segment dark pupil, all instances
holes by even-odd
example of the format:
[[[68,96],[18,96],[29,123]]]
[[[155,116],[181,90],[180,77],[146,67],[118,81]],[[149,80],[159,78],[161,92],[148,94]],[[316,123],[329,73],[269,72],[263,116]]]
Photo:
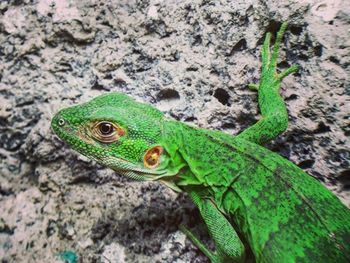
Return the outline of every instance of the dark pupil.
[[[113,130],[113,126],[111,124],[107,123],[102,123],[100,126],[100,130],[103,135],[107,135],[111,133]]]

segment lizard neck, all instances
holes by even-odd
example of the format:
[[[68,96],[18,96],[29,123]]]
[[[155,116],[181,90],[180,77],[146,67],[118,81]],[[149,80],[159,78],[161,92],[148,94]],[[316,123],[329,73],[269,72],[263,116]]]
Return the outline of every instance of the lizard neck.
[[[162,145],[169,159],[168,161],[167,168],[168,172],[175,175],[174,181],[178,181],[180,175],[184,173],[185,170],[187,170],[188,165],[187,163],[181,154],[180,151],[183,146],[182,133],[183,135],[183,124],[172,120],[168,120],[163,122],[162,127]]]
[[[163,137],[166,141],[165,145],[167,145],[166,149],[173,160],[180,160],[183,165],[175,179],[176,185],[186,191],[195,191],[202,194],[205,193],[205,197],[214,200],[220,210],[226,214],[237,209],[237,207],[232,207],[231,202],[227,203],[226,197],[231,190],[232,185],[240,175],[241,162],[245,162],[245,156],[240,153],[236,152],[234,141],[232,136],[221,132],[192,127],[185,124],[173,121],[168,121],[164,126],[164,132]],[[230,198],[236,200],[235,205],[240,204],[239,196],[230,193]]]

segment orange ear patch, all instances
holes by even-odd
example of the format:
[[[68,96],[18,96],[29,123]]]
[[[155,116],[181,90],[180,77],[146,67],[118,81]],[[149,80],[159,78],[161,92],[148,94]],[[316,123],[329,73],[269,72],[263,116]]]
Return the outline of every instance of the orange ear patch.
[[[147,151],[145,154],[143,159],[145,167],[150,168],[154,168],[158,166],[160,162],[160,157],[163,151],[163,148],[160,146],[155,146]]]

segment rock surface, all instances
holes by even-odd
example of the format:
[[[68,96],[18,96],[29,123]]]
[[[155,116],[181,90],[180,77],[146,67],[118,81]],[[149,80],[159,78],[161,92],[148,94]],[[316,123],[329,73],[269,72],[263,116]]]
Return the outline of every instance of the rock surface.
[[[289,28],[284,38],[279,66],[281,70],[293,63],[299,64],[301,68],[298,74],[288,77],[283,83],[281,92],[285,98],[290,116],[290,124],[288,130],[267,146],[297,164],[332,190],[346,205],[350,207],[350,81],[350,8],[346,0],[260,1],[204,0],[200,1],[124,0],[91,1],[47,0],[1,0],[0,5],[0,168],[0,257],[3,262],[55,262],[57,253],[66,250],[76,251],[82,262],[209,262],[178,230],[178,224],[183,223],[195,228],[198,233],[204,233],[197,211],[185,195],[179,195],[157,183],[131,182],[75,153],[55,137],[50,129],[50,119],[57,110],[66,106],[85,101],[104,92],[120,91],[153,105],[173,118],[202,127],[218,129],[235,135],[258,119],[257,96],[246,85],[259,79],[259,54],[263,37],[267,31],[276,32],[282,21],[289,21]]]

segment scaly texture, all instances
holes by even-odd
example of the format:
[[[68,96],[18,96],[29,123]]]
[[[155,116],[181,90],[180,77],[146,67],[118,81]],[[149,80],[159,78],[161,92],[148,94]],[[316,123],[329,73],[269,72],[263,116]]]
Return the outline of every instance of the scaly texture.
[[[285,22],[278,33],[274,47],[270,52],[270,34],[267,34],[262,51],[262,74],[259,85],[249,85],[258,91],[262,118],[255,124],[234,138],[221,132],[191,127],[179,122],[168,120],[157,110],[152,107],[135,101],[123,94],[113,93],[98,97],[87,103],[62,110],[52,119],[52,127],[59,136],[78,151],[130,178],[141,180],[159,180],[176,191],[186,191],[198,207],[217,248],[214,252],[205,247],[189,230],[183,227],[184,231],[212,262],[240,262],[253,260],[260,262],[348,262],[350,258],[350,212],[333,194],[314,179],[290,162],[260,145],[272,139],[286,129],[288,122],[287,112],[283,100],[279,94],[280,84],[283,78],[297,70],[297,66],[292,66],[278,75],[276,68],[279,46],[286,26]]]

